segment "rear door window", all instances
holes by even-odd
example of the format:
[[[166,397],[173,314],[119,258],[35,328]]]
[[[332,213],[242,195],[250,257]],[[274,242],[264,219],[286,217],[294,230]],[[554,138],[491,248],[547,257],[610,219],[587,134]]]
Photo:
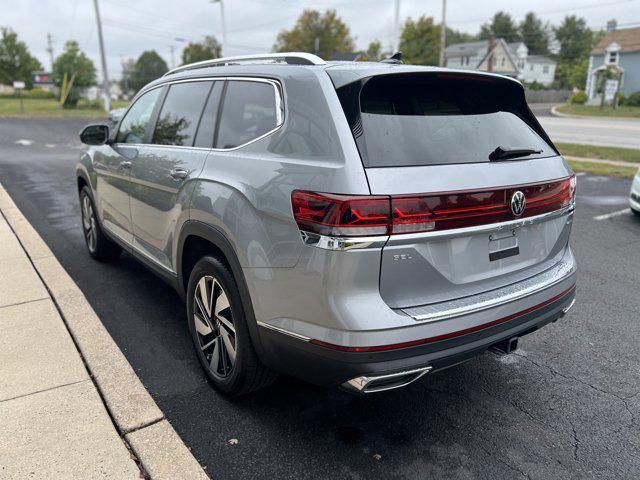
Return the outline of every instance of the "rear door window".
[[[220,103],[223,81],[217,81],[214,84],[209,94],[196,135],[194,143],[194,147],[207,148],[213,148],[215,128],[217,120],[219,103]]]
[[[170,85],[155,126],[152,143],[163,145],[192,146],[194,139],[207,98],[212,85],[212,81],[177,83]]]
[[[555,151],[525,120],[523,100],[516,89],[520,86],[505,84],[505,79],[495,82],[482,76],[476,79],[418,74],[405,75],[388,75],[370,78],[361,88],[354,89],[353,85],[343,87],[339,91],[344,108],[347,95],[359,94],[358,112],[349,119],[366,167],[389,167],[488,162],[490,154],[498,147],[506,149],[533,149],[541,152],[521,158],[529,159],[556,155]]]
[[[139,97],[125,115],[120,124],[116,139],[116,143],[143,144],[145,141],[146,130],[154,110],[154,108],[163,88],[156,88]]]
[[[222,106],[219,129],[216,142],[216,148],[226,149],[238,147],[258,138],[271,131],[278,126],[278,116],[276,100],[276,90],[272,84],[263,82],[232,80],[228,82]]]

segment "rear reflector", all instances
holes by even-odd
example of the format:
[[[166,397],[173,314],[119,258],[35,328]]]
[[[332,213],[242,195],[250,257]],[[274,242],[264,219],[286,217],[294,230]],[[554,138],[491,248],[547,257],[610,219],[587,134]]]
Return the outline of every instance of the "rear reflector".
[[[403,196],[350,196],[301,191],[293,191],[292,196],[293,214],[301,230],[331,236],[359,236],[413,233],[445,230],[489,224],[534,216],[562,209],[573,204],[575,200],[576,184],[575,175],[561,180],[528,185],[473,191],[458,191],[434,194]],[[517,217],[510,205],[515,192],[523,192],[525,199],[524,209]]]
[[[392,350],[426,344],[449,339],[472,333],[504,323],[532,312],[559,300],[576,289],[574,284],[563,292],[539,304],[516,313],[499,319],[462,330],[427,338],[400,343],[384,345],[368,346],[347,346],[337,345],[322,341],[313,339],[310,343],[334,350],[350,352],[371,352]]]

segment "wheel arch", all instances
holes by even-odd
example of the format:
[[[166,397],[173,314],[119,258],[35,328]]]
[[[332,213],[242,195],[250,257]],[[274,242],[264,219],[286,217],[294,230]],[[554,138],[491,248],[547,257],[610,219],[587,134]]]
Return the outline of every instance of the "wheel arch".
[[[178,242],[176,258],[177,288],[178,292],[182,298],[186,300],[189,276],[197,261],[205,255],[213,255],[228,266],[234,276],[242,301],[249,330],[254,347],[260,358],[264,358],[257,324],[250,295],[241,265],[231,243],[220,229],[195,220],[187,220],[181,229]]]

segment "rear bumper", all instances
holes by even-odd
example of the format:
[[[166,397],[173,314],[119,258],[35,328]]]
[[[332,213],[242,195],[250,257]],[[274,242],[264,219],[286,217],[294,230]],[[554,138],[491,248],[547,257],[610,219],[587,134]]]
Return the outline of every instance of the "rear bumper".
[[[630,195],[630,207],[635,210],[640,212],[640,170],[636,175],[632,184]]]
[[[340,385],[357,377],[366,376],[372,377],[392,375],[402,372],[410,372],[428,374],[461,363],[481,354],[493,346],[509,338],[523,336],[563,317],[573,303],[575,295],[575,275],[572,284],[562,292],[533,307],[488,322],[468,331],[450,332],[458,334],[440,338],[432,337],[433,341],[422,341],[422,343],[378,351],[349,351],[337,349],[292,336],[270,328],[262,328],[261,341],[266,356],[265,361],[274,369],[320,385]]]

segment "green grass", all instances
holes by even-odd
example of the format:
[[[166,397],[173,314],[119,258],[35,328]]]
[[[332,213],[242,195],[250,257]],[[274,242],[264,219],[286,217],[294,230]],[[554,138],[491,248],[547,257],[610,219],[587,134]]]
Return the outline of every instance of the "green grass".
[[[640,150],[624,148],[586,145],[578,144],[556,142],[556,145],[563,155],[586,158],[633,162],[640,163]]]
[[[106,117],[106,112],[100,108],[91,108],[80,103],[77,109],[63,109],[56,99],[23,99],[24,112],[21,112],[19,99],[12,96],[10,97],[0,97],[0,116],[25,117]],[[123,101],[116,101],[112,103],[111,108],[117,108],[127,106],[129,102]]]
[[[561,113],[585,116],[612,117],[621,117],[640,118],[640,107],[625,106],[621,106],[616,109],[609,107],[604,107],[601,111],[598,106],[581,105],[571,104],[567,104],[559,107],[556,109]]]
[[[583,172],[591,174],[612,176],[629,179],[633,178],[638,170],[636,167],[625,167],[603,164],[587,162],[573,161],[569,160],[569,163],[572,169],[576,172]]]

